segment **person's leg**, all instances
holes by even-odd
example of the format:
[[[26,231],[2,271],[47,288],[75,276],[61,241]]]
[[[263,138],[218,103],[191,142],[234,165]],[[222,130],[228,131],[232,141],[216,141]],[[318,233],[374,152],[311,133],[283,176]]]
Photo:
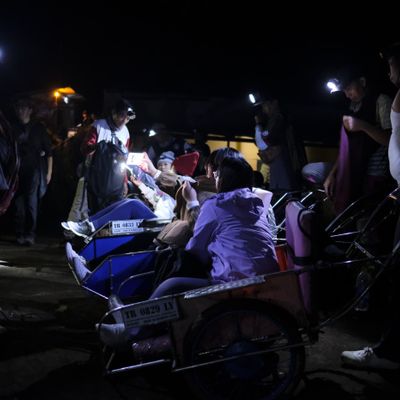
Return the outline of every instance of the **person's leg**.
[[[173,277],[175,278],[170,278],[161,283],[155,290],[150,297],[150,299],[157,298],[168,295],[178,293],[211,285],[213,283],[208,279],[197,278],[181,277]]]
[[[305,180],[309,182],[317,185],[322,186],[333,166],[333,164],[329,162],[318,162],[314,163],[309,163],[304,166],[302,170],[302,175]]]
[[[22,190],[22,187],[17,193],[14,200],[15,214],[14,219],[16,238],[17,236],[17,242],[21,244],[24,242],[25,222],[25,194]]]
[[[35,172],[27,182],[27,193],[26,216],[26,240],[30,240],[30,244],[33,244],[36,228],[37,223],[38,207],[39,200],[38,196],[39,194],[39,190],[40,178],[39,171],[35,171]]]
[[[128,342],[148,337],[159,334],[164,331],[164,325],[160,326],[161,325],[138,327],[132,328],[128,331],[126,330],[124,325],[121,320],[121,315],[119,311],[114,314],[115,324],[103,324],[101,327],[99,332],[101,340],[107,345],[113,347],[120,347],[125,346]],[[168,279],[159,285],[150,297],[152,299],[164,296],[171,294],[183,292],[189,290],[207,286],[211,284],[210,280],[206,279],[179,277],[178,277]]]
[[[85,185],[85,181],[82,176],[78,181],[75,194],[71,208],[68,217],[68,221],[78,222],[82,220],[87,218],[88,214],[87,196],[86,191]]]
[[[90,218],[90,219],[96,230],[105,224],[110,221],[116,220],[137,219],[149,219],[156,218],[156,216],[145,204],[138,200],[132,199],[124,199],[106,208],[110,211],[102,215],[98,216],[98,213],[94,217],[96,218]]]

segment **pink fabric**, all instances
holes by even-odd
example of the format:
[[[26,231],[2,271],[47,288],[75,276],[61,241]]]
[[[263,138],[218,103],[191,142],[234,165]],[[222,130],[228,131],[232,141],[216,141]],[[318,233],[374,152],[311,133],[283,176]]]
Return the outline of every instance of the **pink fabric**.
[[[307,236],[311,235],[311,224],[315,214],[310,210],[306,210],[302,204],[296,201],[290,201],[286,207],[286,234],[287,246],[289,247],[288,254],[288,264],[287,269],[295,269],[295,270],[304,268],[304,265],[296,265],[293,259],[293,255],[296,257],[311,257],[312,253],[312,244],[310,238]],[[302,292],[304,306],[308,313],[312,313],[311,292],[311,286],[310,273],[307,272],[300,275],[299,278],[300,287]]]

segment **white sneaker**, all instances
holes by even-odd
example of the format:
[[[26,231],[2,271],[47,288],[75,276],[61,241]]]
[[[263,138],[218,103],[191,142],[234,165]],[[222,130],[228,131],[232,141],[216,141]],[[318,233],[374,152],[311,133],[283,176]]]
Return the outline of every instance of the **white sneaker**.
[[[71,229],[68,223],[68,221],[64,221],[60,223],[62,224],[61,225],[63,229],[67,231],[71,231]]]
[[[68,225],[71,231],[77,235],[78,236],[85,237],[85,238],[91,235],[95,230],[94,226],[89,220],[85,220],[81,222],[78,222],[68,221]]]
[[[378,369],[395,370],[400,368],[400,363],[394,362],[385,358],[381,358],[376,355],[371,347],[366,347],[362,350],[354,351],[346,351],[342,352],[341,357],[342,362],[347,365],[356,367]]]

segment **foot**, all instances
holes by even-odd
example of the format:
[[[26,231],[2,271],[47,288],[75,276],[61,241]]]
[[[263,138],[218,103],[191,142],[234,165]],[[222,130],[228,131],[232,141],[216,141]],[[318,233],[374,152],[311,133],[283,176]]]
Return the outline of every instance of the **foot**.
[[[61,225],[63,229],[67,231],[71,231],[71,228],[69,226],[68,221],[64,221],[60,223],[62,224]]]
[[[16,243],[19,245],[25,245],[25,237],[22,235],[17,235],[16,239]]]
[[[125,346],[128,340],[128,336],[125,327],[123,323],[116,323],[114,324],[102,324],[99,330],[99,324],[96,324],[96,329],[98,330],[101,341],[106,345],[115,348]]]
[[[90,274],[91,273],[90,271],[82,261],[82,257],[78,256],[80,257],[74,257],[72,261],[72,265],[74,269],[75,273],[77,277],[80,282],[84,281]]]
[[[381,369],[390,370],[395,370],[400,368],[400,363],[394,362],[385,358],[381,358],[376,355],[374,351],[371,347],[367,347],[357,351],[346,351],[342,352],[341,357],[342,362],[346,365],[361,368]]]
[[[35,239],[33,235],[27,235],[25,238],[25,245],[27,246],[31,246],[35,244]]]
[[[71,231],[77,235],[78,236],[85,237],[85,238],[91,235],[95,230],[95,229],[92,223],[88,220],[83,220],[85,221],[79,222],[68,221],[68,225]]]

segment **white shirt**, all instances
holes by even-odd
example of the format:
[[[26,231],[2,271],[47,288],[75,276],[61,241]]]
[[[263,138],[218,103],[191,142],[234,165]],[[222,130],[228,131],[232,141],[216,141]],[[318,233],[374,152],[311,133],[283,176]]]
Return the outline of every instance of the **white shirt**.
[[[392,129],[392,133],[390,139],[388,151],[390,172],[392,176],[398,183],[400,186],[400,113],[396,112],[392,109],[390,114]]]
[[[95,127],[97,131],[98,136],[97,143],[103,140],[108,142],[111,141],[111,135],[112,133],[110,127],[105,119],[101,119],[93,122],[93,127]],[[125,124],[123,126],[115,131],[116,136],[126,147],[130,137],[129,132]]]

